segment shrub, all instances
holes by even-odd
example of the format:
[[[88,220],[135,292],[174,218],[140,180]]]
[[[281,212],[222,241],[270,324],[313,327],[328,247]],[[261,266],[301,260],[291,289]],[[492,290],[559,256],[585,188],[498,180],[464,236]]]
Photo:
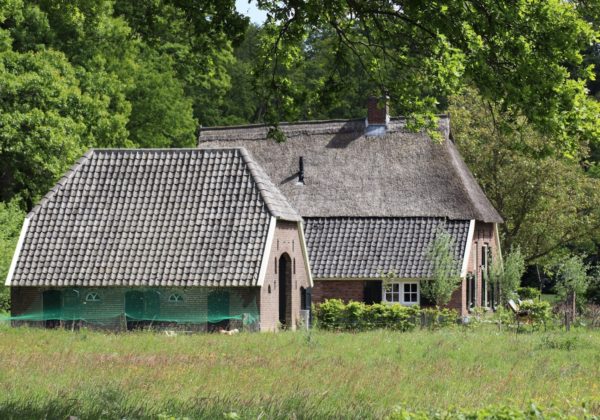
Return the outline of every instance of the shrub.
[[[501,303],[506,304],[509,300],[514,298],[522,277],[525,271],[525,264],[524,257],[519,248],[512,249],[505,257],[503,262],[501,258],[494,258],[490,270],[489,280],[491,284],[498,284],[500,291]]]
[[[345,305],[341,299],[328,299],[315,308],[314,312],[317,324],[321,328],[331,330],[341,329],[342,325],[342,321],[345,315]]]
[[[315,307],[314,312],[316,320],[316,325],[320,328],[328,330],[351,331],[364,331],[378,329],[387,329],[404,332],[413,330],[419,324],[433,328],[446,327],[455,323],[458,315],[455,311],[447,309],[436,309],[432,308],[422,309],[416,306],[408,306],[380,304],[368,305],[360,302],[350,301],[347,305],[338,299],[330,299]]]
[[[521,300],[539,300],[541,297],[541,293],[539,289],[531,287],[521,287],[517,289],[517,293],[518,295]]]
[[[520,313],[526,313],[529,321],[532,327],[537,328],[541,326],[545,326],[552,320],[552,316],[549,303],[545,301],[533,301],[529,300],[521,303],[520,308]]]
[[[458,317],[458,312],[452,309],[444,308],[425,308],[421,310],[421,325],[430,329],[446,328],[452,326],[456,325]]]

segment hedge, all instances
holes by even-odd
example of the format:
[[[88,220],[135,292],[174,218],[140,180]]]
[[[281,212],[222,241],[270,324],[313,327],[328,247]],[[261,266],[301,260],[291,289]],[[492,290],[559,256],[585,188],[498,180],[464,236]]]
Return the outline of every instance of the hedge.
[[[359,302],[351,301],[346,304],[341,299],[329,299],[318,305],[314,309],[315,320],[318,327],[327,330],[352,331],[364,331],[378,329],[387,329],[399,331],[410,331],[419,326],[425,326],[433,328],[455,325],[458,315],[454,310],[428,308],[422,309],[417,306],[405,306],[394,304],[375,304],[369,305]]]

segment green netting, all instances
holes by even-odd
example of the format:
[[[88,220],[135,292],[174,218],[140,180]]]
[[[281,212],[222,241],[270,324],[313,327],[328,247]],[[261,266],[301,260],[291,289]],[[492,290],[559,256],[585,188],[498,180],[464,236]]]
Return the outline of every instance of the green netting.
[[[257,305],[258,289],[214,289],[198,288],[176,289],[149,288],[141,289],[111,288],[64,288],[41,291],[37,293],[14,293],[13,308],[28,308],[14,313],[9,316],[0,316],[0,321],[33,322],[51,324],[73,325],[73,323],[132,329],[147,326],[204,325],[209,329],[218,327],[227,328],[234,320],[236,326],[247,327],[258,326],[259,314]]]

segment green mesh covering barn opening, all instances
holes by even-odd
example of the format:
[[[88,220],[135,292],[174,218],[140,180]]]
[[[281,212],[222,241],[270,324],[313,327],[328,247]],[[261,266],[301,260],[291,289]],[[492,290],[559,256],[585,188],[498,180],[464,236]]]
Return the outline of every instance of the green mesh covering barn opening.
[[[1,318],[16,325],[23,324],[39,325],[49,328],[77,328],[85,326],[123,330],[130,330],[151,328],[164,329],[187,329],[195,331],[214,331],[237,328],[247,330],[258,330],[259,314],[257,302],[259,297],[259,288],[135,288],[36,288],[20,287],[13,290],[12,301],[13,312],[10,317]]]

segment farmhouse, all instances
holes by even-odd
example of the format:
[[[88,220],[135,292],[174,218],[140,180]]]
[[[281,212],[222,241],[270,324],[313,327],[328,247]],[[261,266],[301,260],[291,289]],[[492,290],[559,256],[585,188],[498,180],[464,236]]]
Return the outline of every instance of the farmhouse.
[[[406,305],[426,304],[420,292],[420,283],[431,277],[431,267],[424,255],[440,226],[454,238],[456,260],[460,260],[462,283],[453,295],[450,305],[464,315],[477,306],[493,306],[498,293],[486,280],[485,274],[492,257],[501,258],[498,236],[498,224],[503,220],[486,197],[462,159],[452,140],[449,117],[441,116],[439,122],[441,141],[433,140],[423,132],[417,133],[407,130],[405,118],[389,118],[387,107],[379,108],[377,98],[370,98],[366,119],[305,122],[280,125],[287,139],[280,143],[267,138],[268,130],[263,126],[221,127],[200,129],[198,144],[200,148],[245,147],[303,218],[310,264],[314,278],[312,301],[317,303],[329,298],[372,302],[392,302]],[[380,274],[394,272],[399,280],[384,290]]]
[[[280,323],[293,329],[300,321],[300,310],[306,308],[306,296],[312,285],[301,218],[244,148],[230,147],[215,149],[130,150],[90,150],[74,166],[26,217],[7,280],[11,289],[13,322],[40,324],[50,327],[57,325],[76,326],[82,323],[109,328],[133,328],[150,324],[168,325],[183,324],[197,330],[239,327],[273,331]]]
[[[280,125],[287,139],[280,143],[268,138],[268,128],[260,125],[200,129],[197,149],[90,150],[58,183],[27,216],[6,282],[11,288],[13,321],[42,324],[48,326],[86,324],[111,328],[134,328],[145,325],[183,325],[200,330],[240,327],[274,331],[281,325],[295,329],[312,304],[329,298],[410,305],[428,305],[421,293],[421,283],[431,279],[432,269],[425,253],[441,228],[453,237],[455,259],[460,263],[461,281],[448,305],[465,315],[476,306],[494,306],[498,293],[485,279],[491,258],[501,258],[497,225],[503,221],[482,191],[458,153],[451,136],[449,117],[441,116],[439,122],[440,140],[408,130],[405,118],[392,118],[371,98],[366,119],[304,122]],[[384,287],[381,278],[385,273],[394,273],[396,281]]]

